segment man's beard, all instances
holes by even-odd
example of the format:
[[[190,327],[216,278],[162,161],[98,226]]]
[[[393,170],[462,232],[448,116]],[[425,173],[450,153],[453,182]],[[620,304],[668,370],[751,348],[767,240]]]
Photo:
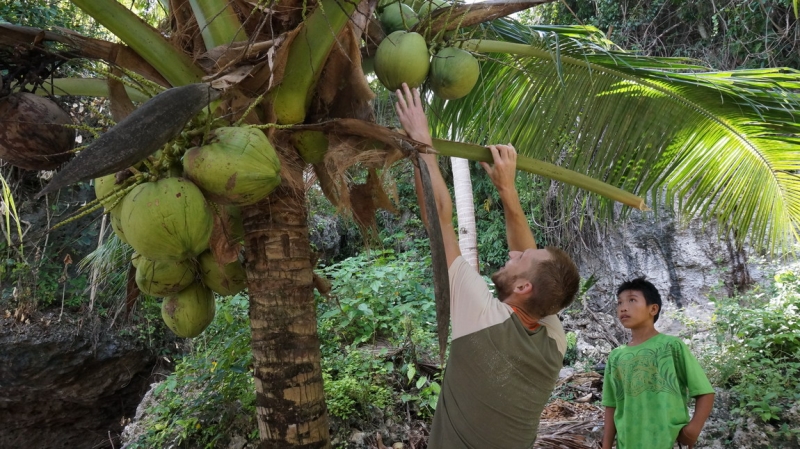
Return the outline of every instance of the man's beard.
[[[501,302],[510,297],[513,292],[513,283],[514,279],[506,272],[504,268],[502,268],[495,273],[490,277],[495,285],[498,298]]]

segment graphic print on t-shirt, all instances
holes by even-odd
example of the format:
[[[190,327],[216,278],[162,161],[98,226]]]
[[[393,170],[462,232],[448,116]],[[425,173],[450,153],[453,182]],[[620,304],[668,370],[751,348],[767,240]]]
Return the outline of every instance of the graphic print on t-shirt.
[[[672,348],[669,344],[653,348],[643,348],[637,352],[623,354],[617,359],[613,374],[616,386],[615,390],[617,401],[622,401],[625,394],[637,396],[647,391],[656,393],[663,392],[681,395],[681,391],[674,370],[671,366],[673,362]],[[628,379],[628,391],[623,390],[623,379]]]

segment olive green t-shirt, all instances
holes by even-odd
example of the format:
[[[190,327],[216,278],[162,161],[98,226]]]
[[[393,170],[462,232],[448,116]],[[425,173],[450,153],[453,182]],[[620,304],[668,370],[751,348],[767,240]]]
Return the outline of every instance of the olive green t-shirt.
[[[617,449],[672,449],[680,431],[690,420],[687,406],[689,398],[715,392],[699,364],[687,346],[679,338],[662,334],[657,335],[636,346],[620,346],[610,353],[604,374],[602,405],[615,408],[614,421],[617,433]]]
[[[549,316],[539,320],[540,326],[534,331],[527,329],[510,307],[492,296],[485,281],[462,257],[458,257],[449,269],[450,280],[452,339],[449,357],[428,443],[429,449],[530,449],[536,438],[540,415],[554,387],[563,364],[563,355],[566,349],[566,340],[558,316]]]

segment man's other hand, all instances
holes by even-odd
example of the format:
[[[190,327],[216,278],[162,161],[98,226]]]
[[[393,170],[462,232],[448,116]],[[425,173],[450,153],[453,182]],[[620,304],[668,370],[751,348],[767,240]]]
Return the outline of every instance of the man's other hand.
[[[491,145],[488,147],[493,157],[493,164],[491,165],[485,162],[481,162],[481,164],[500,193],[508,189],[515,189],[515,181],[517,154],[515,148],[510,145]]]
[[[430,135],[427,118],[423,110],[419,90],[415,88],[410,90],[406,83],[402,83],[402,88],[397,90],[396,93],[398,100],[395,106],[398,116],[400,122],[410,138],[426,144],[431,145],[432,141]]]

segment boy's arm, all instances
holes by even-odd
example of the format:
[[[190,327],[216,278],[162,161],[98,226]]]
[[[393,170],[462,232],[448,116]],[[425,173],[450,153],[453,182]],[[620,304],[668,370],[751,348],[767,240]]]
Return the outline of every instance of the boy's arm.
[[[696,397],[695,412],[689,423],[680,430],[678,438],[679,443],[688,445],[690,449],[693,448],[705,423],[711,412],[714,400],[714,393],[700,395]]]
[[[503,206],[506,225],[507,240],[510,251],[521,251],[537,248],[533,234],[528,224],[527,218],[522,209],[515,183],[517,153],[512,145],[489,145],[493,158],[493,164],[480,162],[498,191]]]
[[[612,449],[612,448],[616,434],[616,430],[614,422],[614,416],[615,408],[611,407],[605,407],[604,424],[604,432],[603,436],[602,449]]]
[[[450,194],[439,169],[436,158],[433,154],[421,154],[430,174],[431,182],[436,204],[448,268],[461,254],[452,221],[453,204]],[[416,88],[412,90],[404,83],[401,89],[396,90],[398,101],[395,105],[399,120],[409,137],[432,147],[432,140],[428,126],[428,122],[423,110],[419,92]],[[422,184],[419,169],[415,166],[415,189],[417,194],[422,220],[430,233],[430,229],[427,213],[424,202],[424,188]]]

